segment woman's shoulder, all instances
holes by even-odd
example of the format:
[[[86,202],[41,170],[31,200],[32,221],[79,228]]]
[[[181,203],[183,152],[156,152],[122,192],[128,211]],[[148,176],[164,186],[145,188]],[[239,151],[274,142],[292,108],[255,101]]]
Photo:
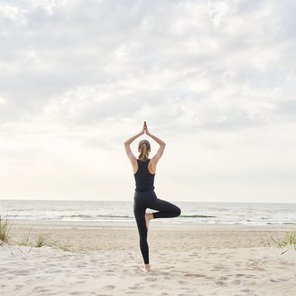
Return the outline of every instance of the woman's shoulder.
[[[154,163],[150,161],[152,159],[149,159],[148,167],[148,171],[151,172],[149,173],[154,175],[156,172],[156,167]]]

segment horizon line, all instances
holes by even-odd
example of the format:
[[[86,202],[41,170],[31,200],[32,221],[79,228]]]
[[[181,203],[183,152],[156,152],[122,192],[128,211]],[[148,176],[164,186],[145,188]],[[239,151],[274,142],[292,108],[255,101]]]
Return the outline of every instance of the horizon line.
[[[2,201],[64,201],[75,202],[75,201],[79,202],[83,201],[88,202],[116,202],[133,202],[133,200],[118,200],[112,199],[108,200],[92,199],[40,199],[31,198],[27,199],[0,199],[0,203]],[[222,201],[199,201],[181,200],[183,201],[177,200],[170,200],[173,202],[195,203],[243,203],[264,204],[296,204],[296,202],[286,201],[277,202],[273,201]]]

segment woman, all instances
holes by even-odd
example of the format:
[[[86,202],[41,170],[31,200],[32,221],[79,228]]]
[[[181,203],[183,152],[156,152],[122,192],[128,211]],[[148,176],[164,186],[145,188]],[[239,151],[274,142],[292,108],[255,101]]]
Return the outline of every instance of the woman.
[[[149,132],[146,122],[145,121],[142,130],[142,131],[129,139],[124,144],[127,155],[131,162],[134,174],[136,186],[134,196],[134,203],[133,208],[139,234],[140,242],[140,247],[146,271],[150,271],[151,269],[149,262],[149,250],[147,240],[147,234],[150,220],[157,218],[165,218],[176,217],[181,214],[180,208],[173,204],[157,198],[154,189],[154,179],[156,172],[156,166],[164,151],[166,144],[161,140]],[[137,159],[131,150],[130,145],[135,139],[144,134],[145,133],[153,139],[159,144],[159,148],[156,154],[150,159],[148,157],[151,150],[150,143],[146,140],[140,141],[138,145],[139,158]],[[147,208],[153,209],[159,211],[154,213],[146,213]]]

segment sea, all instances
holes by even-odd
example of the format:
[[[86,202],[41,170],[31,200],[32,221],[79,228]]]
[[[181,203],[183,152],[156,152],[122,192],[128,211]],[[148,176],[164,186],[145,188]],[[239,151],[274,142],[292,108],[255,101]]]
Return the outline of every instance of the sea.
[[[131,223],[135,221],[132,201],[86,201],[52,200],[0,200],[0,215],[2,219],[7,218],[13,220],[42,221],[72,221],[77,222],[81,221],[96,222],[124,222]],[[169,201],[181,208],[181,214],[179,217],[163,219],[156,219],[158,223],[181,224],[233,224],[256,225],[281,224],[296,224],[296,203],[245,203],[223,202],[185,202]],[[148,213],[156,211],[148,209]]]

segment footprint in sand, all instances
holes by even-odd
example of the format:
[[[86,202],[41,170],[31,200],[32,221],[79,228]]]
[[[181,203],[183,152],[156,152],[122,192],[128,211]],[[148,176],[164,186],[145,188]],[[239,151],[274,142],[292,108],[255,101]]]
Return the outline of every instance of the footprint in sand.
[[[107,285],[102,287],[104,288],[102,289],[107,290],[112,290],[116,287],[113,285]]]
[[[148,277],[144,279],[147,281],[152,281],[152,282],[157,280],[157,277]]]
[[[187,284],[189,282],[187,281],[179,280],[178,283],[181,284]]]
[[[51,291],[48,289],[44,288],[40,288],[36,290],[34,288],[33,291],[35,290],[35,292],[37,292],[41,294],[41,295],[45,295],[49,293]]]
[[[248,293],[249,295],[250,291],[249,289],[242,289],[239,291],[246,293]]]
[[[244,274],[239,274],[241,273],[237,274],[236,273],[235,277],[242,277],[246,275]]]
[[[241,283],[242,282],[238,279],[237,279],[230,281],[230,284],[236,285],[240,285]]]
[[[184,274],[184,276],[189,277],[206,277],[206,276],[202,274],[198,274],[186,273],[188,274]]]
[[[138,284],[133,285],[135,286],[128,287],[128,289],[135,290],[139,290],[141,286],[142,285],[138,283]],[[128,294],[135,293],[133,292],[128,292]]]
[[[250,281],[246,281],[245,284],[248,285],[256,285],[256,282],[252,280]]]
[[[223,281],[218,281],[214,283],[217,285],[220,286],[227,286],[227,283]]]
[[[261,271],[265,271],[265,269],[260,267],[255,267],[252,269],[251,270]]]

